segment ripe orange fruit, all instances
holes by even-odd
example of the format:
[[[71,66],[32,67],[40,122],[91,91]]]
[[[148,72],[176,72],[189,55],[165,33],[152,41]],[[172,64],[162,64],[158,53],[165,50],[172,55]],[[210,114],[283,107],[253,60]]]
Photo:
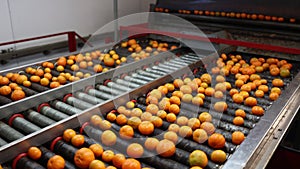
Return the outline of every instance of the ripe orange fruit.
[[[180,79],[175,79],[173,82],[174,86],[177,88],[179,88],[184,85],[184,82]]]
[[[76,146],[74,147],[79,147],[83,145],[84,143],[84,136],[80,134],[77,134],[71,138],[71,141],[72,145]]]
[[[281,89],[277,87],[273,87],[271,90],[271,93],[273,93],[273,92],[278,94],[279,96],[281,93]]]
[[[14,90],[11,95],[11,99],[14,101],[20,100],[24,98],[25,98],[25,93],[21,90]]]
[[[16,80],[17,83],[19,84],[23,84],[23,82],[28,80],[27,76],[23,75],[19,75],[17,79]]]
[[[204,73],[206,74],[201,75],[200,80],[201,78],[201,81],[206,83],[209,84],[211,83],[212,78],[208,73]]]
[[[106,115],[106,119],[111,122],[114,122],[116,120],[116,116],[115,113],[110,112]]]
[[[235,86],[239,88],[243,85],[244,85],[244,81],[239,79],[235,81]]]
[[[234,102],[239,104],[243,102],[244,101],[244,97],[240,94],[236,93],[238,94],[234,94],[232,97],[232,98]]]
[[[11,88],[8,86],[2,86],[0,89],[0,94],[6,96],[4,95],[9,95],[11,92]]]
[[[184,94],[181,99],[182,102],[190,103],[192,101],[193,97],[191,94]]]
[[[89,165],[89,169],[106,169],[105,165],[102,161],[98,160],[93,160]]]
[[[214,105],[214,109],[219,112],[222,112],[227,110],[227,106],[228,107],[226,102],[222,101],[218,102],[217,101]]]
[[[247,97],[245,100],[245,105],[251,106],[252,107],[257,105],[257,100],[253,97]]]
[[[49,159],[47,163],[47,169],[64,169],[65,167],[65,162],[64,158],[59,155],[55,155]]]
[[[192,136],[193,132],[193,130],[188,126],[181,126],[178,132],[178,134],[182,137],[183,137],[187,138]]]
[[[76,132],[72,129],[66,129],[63,134],[63,138],[66,142],[70,142],[72,138],[76,135]]]
[[[188,121],[187,126],[189,126],[192,130],[196,130],[196,129],[200,128],[200,120],[196,118],[190,118]]]
[[[44,71],[41,69],[37,69],[37,72],[36,70],[35,75],[39,76],[40,77],[44,76]],[[20,76],[19,75],[19,77],[20,77]]]
[[[211,87],[207,87],[205,90],[204,94],[207,96],[213,96],[215,92],[215,89]]]
[[[115,62],[113,58],[109,57],[105,58],[104,59],[104,63],[106,66],[110,66],[110,67],[114,66]]]
[[[134,132],[133,128],[129,125],[125,125],[121,127],[119,131],[120,137],[123,139],[130,139],[134,136]]]
[[[130,117],[127,122],[127,124],[131,126],[133,129],[137,129],[140,123],[142,122],[140,118],[138,117]]]
[[[45,78],[42,78],[40,81],[40,84],[43,86],[48,86],[49,82],[50,84],[49,79]]]
[[[238,116],[233,119],[233,124],[234,124],[238,126],[242,126],[244,123],[244,119],[242,117]]]
[[[201,129],[196,129],[193,133],[193,140],[196,142],[200,143],[204,143],[208,138],[208,136],[205,130]]]
[[[98,115],[92,115],[90,118],[90,123],[95,126],[99,126],[102,120],[102,118]]]
[[[160,117],[154,116],[152,116],[150,121],[151,121],[152,124],[153,122],[154,127],[158,128],[162,126],[163,125],[163,121]]]
[[[181,102],[179,97],[177,96],[171,96],[169,101],[170,101],[171,104],[175,104],[180,105]]]
[[[232,143],[236,144],[237,145],[241,144],[244,140],[245,138],[244,134],[243,133],[239,131],[236,131],[232,133]]]
[[[36,160],[40,159],[42,154],[41,150],[37,147],[30,147],[27,152],[28,155],[31,159]]]
[[[149,104],[156,104],[157,106],[158,102],[158,99],[156,97],[149,95],[146,99],[146,103]]]
[[[260,85],[258,88],[258,90],[261,90],[265,93],[267,93],[269,89],[267,85]]]
[[[166,139],[164,139],[160,141],[156,147],[156,152],[163,157],[169,157],[173,155],[175,153],[176,149],[175,144],[173,142]]]
[[[89,146],[89,149],[92,150],[93,154],[94,152],[95,157],[100,157],[102,155],[103,151],[103,147],[99,144],[93,144]]]
[[[283,87],[284,85],[284,84],[283,80],[279,79],[273,79],[272,84],[274,87]]]
[[[0,85],[8,85],[9,83],[9,79],[6,77],[1,77],[0,80]]]
[[[99,128],[103,130],[109,130],[111,127],[111,123],[107,120],[102,120],[99,124]]]
[[[166,111],[162,110],[160,110],[157,112],[157,116],[161,118],[161,119],[165,119],[167,115]],[[151,114],[151,116],[152,116],[152,115]],[[151,117],[150,118],[151,120]],[[148,119],[148,121],[149,121],[149,120]]]
[[[58,82],[51,82],[50,84],[50,88],[56,88],[60,86],[60,83]]]
[[[115,154],[114,153],[112,150],[105,150],[102,154],[102,160],[106,162],[111,162]]]
[[[164,139],[165,139],[172,141],[175,145],[177,143],[178,139],[178,137],[176,133],[172,131],[167,131],[164,135]]]
[[[211,154],[211,160],[217,163],[223,163],[225,162],[227,158],[226,153],[222,150],[214,150]]]
[[[30,81],[32,82],[39,83],[41,78],[38,76],[34,75],[30,77]]]
[[[269,99],[273,101],[277,100],[279,98],[279,94],[274,92],[271,92],[269,96]]]
[[[239,116],[243,118],[247,117],[246,116],[246,115],[245,111],[241,109],[237,109],[235,112],[235,116]]]
[[[141,117],[140,117],[142,121],[150,121],[152,116],[152,114],[148,112],[143,112],[145,113],[142,113]],[[162,111],[164,110],[159,110]]]
[[[136,143],[134,143],[130,144],[127,148],[126,153],[127,151],[127,155],[133,158],[138,158],[142,157],[143,153],[144,153],[144,149],[143,148],[140,144]]]
[[[208,142],[209,146],[216,149],[220,149],[224,147],[225,143],[225,139],[223,135],[218,133],[216,133],[212,134],[210,137],[209,135]]]
[[[125,156],[122,154],[118,154],[114,155],[114,156],[112,160],[113,165],[118,168],[121,168],[123,164],[126,160]]]
[[[152,113],[150,114],[156,115],[159,110],[158,106],[154,104],[150,104],[146,107],[146,111]]]
[[[259,98],[265,97],[264,96],[264,92],[261,90],[256,90],[255,92],[255,96]]]
[[[192,98],[192,102],[194,105],[201,106],[205,103],[204,102],[203,99],[200,97],[194,97]]]
[[[192,152],[189,156],[189,162],[190,166],[199,166],[203,168],[207,166],[208,162],[208,160],[207,156],[203,151],[199,150],[196,150]]]
[[[138,127],[139,132],[144,135],[149,135],[153,133],[154,129],[154,125],[149,121],[144,121],[140,123]]]
[[[197,119],[199,119],[201,123],[206,122],[211,122],[212,120],[212,116],[207,112],[202,112],[199,116],[199,118]]]
[[[117,137],[114,132],[110,131],[111,130],[107,130],[103,132],[101,136],[101,141],[104,145],[109,146],[111,146],[115,144],[117,139]]]
[[[168,113],[166,117],[166,120],[171,123],[174,123],[175,122],[177,117],[176,116],[174,113]]]
[[[102,65],[98,64],[96,64],[93,68],[94,72],[98,73],[101,72],[102,72],[103,68]]]
[[[214,133],[215,129],[214,125],[212,123],[208,122],[203,122],[200,126],[200,128],[205,130],[208,135],[210,135]]]
[[[166,94],[168,93],[168,88],[164,86],[159,86],[158,89],[161,93],[165,95]]]
[[[88,168],[90,164],[94,159],[95,161],[95,157],[94,154],[91,149],[86,148],[82,148],[78,150],[77,150],[74,157],[74,162],[77,167],[84,169],[84,168]]]
[[[180,127],[179,125],[175,124],[170,124],[168,128],[168,131],[172,131],[176,133],[179,131]]]
[[[152,151],[153,150],[155,150],[159,142],[160,141],[156,138],[148,137],[145,142],[144,144],[145,148]]]
[[[171,104],[169,108],[169,112],[172,113],[176,114],[175,115],[179,114],[180,110],[179,106],[176,104]]]
[[[262,107],[258,106],[253,106],[252,109],[252,114],[262,116],[264,113],[264,109]]]
[[[140,162],[135,159],[131,158],[127,159],[126,159],[124,163],[122,165],[122,169],[141,169],[141,165]]]
[[[186,125],[188,122],[188,118],[184,116],[179,116],[176,121],[177,124],[181,126]]]

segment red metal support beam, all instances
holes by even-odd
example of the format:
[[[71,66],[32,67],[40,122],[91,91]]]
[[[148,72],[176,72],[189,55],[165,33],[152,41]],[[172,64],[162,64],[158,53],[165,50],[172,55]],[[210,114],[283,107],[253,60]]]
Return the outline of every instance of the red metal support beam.
[[[87,42],[87,40],[80,36],[80,35],[73,31],[67,31],[69,32],[64,32],[53,34],[41,36],[37,37],[29,38],[18,40],[8,42],[0,43],[0,46],[8,45],[13,44],[25,42],[36,40],[48,38],[57,36],[66,35],[68,36],[68,41],[69,51],[72,52],[76,51],[77,44],[76,43],[76,36],[85,43],[87,43],[91,48],[92,46],[91,44]]]
[[[207,42],[210,42],[220,44],[225,44],[235,46],[241,46],[251,48],[259,49],[284,53],[293,54],[300,54],[300,49],[286,47],[270,45],[266,44],[261,44],[250,42],[235,40],[226,39],[218,38],[211,38],[200,36],[191,35],[179,33],[162,31],[158,30],[150,29],[146,27],[142,26],[143,27],[132,25],[134,26],[122,26],[120,27],[120,31],[127,31],[129,35],[130,36],[136,34],[146,34],[144,33],[159,34],[164,35],[172,37],[183,38],[187,39],[196,40]]]

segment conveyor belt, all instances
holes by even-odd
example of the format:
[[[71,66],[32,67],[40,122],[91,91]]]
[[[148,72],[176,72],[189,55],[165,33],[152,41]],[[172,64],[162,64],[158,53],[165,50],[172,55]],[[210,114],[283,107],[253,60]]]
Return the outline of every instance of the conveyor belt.
[[[115,78],[100,82],[103,78],[95,79],[96,83],[95,88],[89,87],[83,90],[79,90],[71,95],[66,95],[51,101],[36,108],[32,108],[19,115],[8,118],[8,122],[12,127],[2,123],[8,133],[15,138],[5,138],[5,136],[1,136],[4,143],[18,139],[31,132],[39,131],[28,136],[27,142],[33,143],[37,141],[41,144],[53,139],[56,136],[61,136],[62,131],[67,128],[76,128],[82,125],[84,127],[78,131],[85,135],[86,140],[85,147],[97,141],[103,132],[100,128],[86,123],[92,114],[96,114],[106,116],[106,114],[117,108],[132,99],[136,100],[134,106],[144,111],[146,110],[146,96],[149,91],[166,83],[172,82],[174,78],[189,77],[199,77],[206,72],[202,62],[206,63],[211,57],[207,57],[201,60],[194,55],[188,54],[174,59],[164,56],[159,64],[148,66],[156,60],[146,59],[138,65],[143,68],[130,73],[121,73]],[[299,68],[296,62],[294,66],[291,72],[291,78],[284,79],[285,85],[282,89],[283,93],[275,104],[266,97],[258,99],[258,104],[263,107],[266,112],[263,117],[251,114],[251,106],[237,104],[232,102],[231,97],[225,97],[229,108],[222,114],[211,109],[211,104],[221,100],[210,97],[205,97],[203,106],[199,107],[188,103],[182,103],[179,115],[191,118],[198,117],[201,112],[209,112],[213,118],[212,122],[216,128],[216,133],[222,133],[226,140],[224,150],[227,155],[227,161],[223,167],[231,166],[240,167],[246,163],[271,127],[277,116],[281,113],[285,104],[291,104],[289,101],[293,99],[294,93],[299,87]],[[214,150],[207,143],[199,144],[187,138],[181,138],[176,146],[177,148],[174,156],[161,160],[163,158],[156,156],[151,156],[151,152],[145,151],[145,154],[152,157],[140,159],[142,166],[150,166],[156,168],[173,168],[176,166],[182,168],[189,168],[188,156],[193,150],[200,149],[208,155]],[[41,149],[46,152],[50,150],[55,153],[63,156],[68,162],[72,163],[72,158],[77,149],[61,140],[57,141],[52,148],[47,142]],[[233,124],[234,111],[239,108],[245,109],[246,114],[244,125],[238,126]],[[242,145],[236,145],[232,143],[231,137],[231,133],[237,130],[243,132],[246,138]],[[129,145],[126,141],[117,139],[117,146],[113,147],[103,147],[109,149],[126,154],[123,149]],[[12,142],[10,147],[6,147],[2,148],[2,153],[15,150],[25,146],[20,146],[25,140],[16,141],[18,142]],[[159,135],[169,127],[170,122],[164,121],[162,126],[155,129],[153,135]],[[59,122],[54,126],[39,130],[37,126],[41,126],[64,118],[68,118]],[[261,77],[267,80],[267,84],[270,85],[274,77],[266,73],[260,73]],[[219,168],[223,166],[215,163],[210,159],[206,168]],[[226,80],[234,87],[234,75],[229,75]],[[46,133],[53,134],[51,139],[40,141]],[[137,132],[135,136],[139,138],[142,144],[145,137]],[[189,64],[189,68],[194,74],[186,74],[186,69],[185,64]],[[30,160],[25,158],[25,162],[21,160],[17,161],[17,166],[25,165],[26,160]],[[119,130],[120,126],[112,122],[112,127],[115,131]],[[45,165],[43,161],[38,162],[30,161],[36,165]],[[39,124],[35,124],[37,121],[28,122],[34,118],[40,119]],[[246,54],[242,54],[248,62],[251,57]],[[176,65],[169,69],[168,64],[171,63]],[[244,159],[236,163],[236,158],[242,158]],[[35,110],[39,111],[44,117],[38,115]],[[124,87],[125,81],[129,82]],[[28,121],[24,120],[23,116],[28,119]],[[241,153],[247,154],[242,157]],[[228,90],[225,94],[229,96]],[[170,96],[171,92],[165,95]],[[233,52],[232,54],[241,54]],[[138,66],[133,64],[129,66]],[[81,89],[75,85],[75,88]],[[116,98],[119,92],[120,96]],[[109,75],[103,74],[104,77]],[[71,166],[75,164],[67,164]],[[78,118],[80,122],[78,125]]]

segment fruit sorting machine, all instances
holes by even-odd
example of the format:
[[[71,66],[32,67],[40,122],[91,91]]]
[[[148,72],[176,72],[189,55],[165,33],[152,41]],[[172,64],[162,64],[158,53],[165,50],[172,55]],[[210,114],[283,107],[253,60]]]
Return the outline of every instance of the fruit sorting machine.
[[[0,124],[0,160],[4,168],[49,168],[48,163],[54,155],[60,155],[65,161],[64,168],[87,168],[88,166],[82,167],[74,160],[80,150],[84,147],[88,148],[95,143],[101,145],[104,150],[112,150],[114,154],[123,154],[128,158],[136,158],[143,168],[190,168],[195,165],[204,168],[261,168],[265,166],[277,146],[299,107],[300,94],[299,89],[299,62],[292,60],[282,61],[281,54],[268,56],[245,53],[230,47],[218,49],[223,62],[218,65],[221,70],[214,69],[209,63],[218,63],[215,53],[207,53],[203,56],[198,55],[186,47],[177,44],[177,49],[167,52],[161,49],[162,53],[154,53],[147,47],[150,43],[146,36],[146,44],[141,40],[143,48],[154,56],[136,55],[140,49],[129,45],[129,40],[112,48],[119,55],[128,55],[127,51],[136,50],[135,55],[129,53],[136,62],[125,63],[116,68],[102,64],[98,59],[101,55],[92,61],[112,69],[98,73],[92,66],[78,70],[68,64],[63,64],[63,73],[76,74],[80,71],[83,73],[75,77],[83,77],[83,74],[91,74],[82,80],[68,78],[64,85],[50,90],[50,84],[45,85],[33,81],[29,88],[23,84],[19,85],[28,97],[15,101],[7,96],[0,96],[0,116],[2,120]],[[175,150],[171,155],[165,155],[146,146],[147,137],[155,137],[162,142],[165,138],[175,142]],[[148,106],[153,104],[167,114],[152,113],[153,119],[149,119],[154,127],[150,134],[146,134],[138,128],[139,120],[135,121],[130,118],[137,116],[142,119],[142,114],[154,111]],[[208,138],[201,142],[188,135],[184,128],[195,133],[196,129],[204,129],[209,138],[215,133],[221,134],[225,141],[223,146],[219,147],[212,146]],[[121,137],[121,129],[126,124],[134,128],[133,133],[134,141],[143,147],[143,152],[140,158],[131,153],[128,149],[132,142]],[[187,91],[178,86],[165,92],[161,87],[170,84],[176,85],[175,79],[180,79],[186,85],[189,80],[198,79],[202,81],[197,86],[197,90],[193,90],[190,95],[179,97],[178,93]],[[208,112],[212,118],[208,125],[214,129],[211,133],[209,128],[199,126],[194,129],[186,123],[180,125],[179,119],[197,119],[202,123],[206,123],[198,117],[204,112]],[[176,95],[180,98],[180,104],[172,106],[180,109],[165,109],[159,105],[163,98],[156,98],[158,89],[163,95],[169,99],[174,95],[174,91],[178,91]],[[250,76],[242,83],[249,82],[252,74],[256,74],[263,80],[258,82],[254,89],[242,88],[237,82],[239,73]],[[254,65],[255,69],[256,73],[249,69],[228,70],[222,69],[227,64],[237,64],[237,60],[244,60],[246,66]],[[67,129],[73,129],[77,134],[84,137],[84,142],[80,145],[66,139],[64,134]],[[25,66],[16,69],[4,71],[2,75],[12,71],[31,79],[35,74],[25,70]],[[33,159],[27,149],[32,146],[38,146],[42,154],[39,159]],[[255,68],[264,62],[279,68],[275,73],[265,69],[261,70]],[[232,97],[229,88],[236,88],[238,93],[245,89],[247,96],[242,96],[242,101],[238,101],[239,97]],[[54,76],[61,75],[61,66],[57,64],[58,60],[46,61],[54,65],[56,69],[50,69]],[[224,76],[227,86],[225,90],[216,87],[218,74]],[[184,134],[178,131],[175,136],[166,136],[173,123],[179,126]],[[271,95],[274,79],[281,79],[284,86],[276,84],[276,92],[281,91],[280,94]],[[105,166],[123,167],[105,159],[102,155],[96,158],[102,160]],[[233,133],[238,132],[246,139],[240,144],[233,139]],[[221,149],[221,154],[225,155],[225,159],[215,159],[212,154]],[[196,162],[192,160],[192,155],[199,154],[199,149],[207,158],[196,158]],[[288,74],[277,72],[284,64],[288,64]],[[124,115],[127,123],[119,123],[116,119],[120,114]],[[44,72],[49,67],[39,63],[30,66],[37,70],[41,64]],[[208,73],[214,85],[200,77]],[[114,57],[114,53],[105,46],[100,49]],[[101,125],[91,119],[99,116],[102,120]],[[264,90],[264,95],[259,97],[255,90]],[[258,113],[253,110],[255,104],[261,108]],[[237,110],[242,109],[245,114],[238,116]],[[241,116],[243,120],[242,124],[235,120]],[[125,114],[120,111],[120,107],[126,108]],[[214,93],[221,91],[220,95],[211,94],[213,88]],[[253,64],[252,58],[261,59]],[[111,132],[107,138],[107,131]],[[201,159],[208,160],[201,163]],[[113,139],[112,143],[106,140]],[[270,57],[276,57],[273,61]],[[80,67],[86,67],[83,63]],[[131,115],[135,112],[139,115]],[[136,112],[132,109],[141,111]]]
[[[135,109],[138,108],[145,112],[148,105],[147,99],[152,90],[167,83],[172,83],[174,79],[183,78],[181,79],[200,77],[209,71],[207,65],[203,64],[213,60],[213,54],[206,57],[196,55],[183,46],[171,52],[160,53],[157,57],[151,57],[119,67],[69,84],[14,102],[2,106],[2,120],[0,128],[1,132],[1,159],[5,166],[13,166],[13,168],[22,168],[23,166],[44,168],[45,164],[54,153],[62,156],[66,161],[65,168],[77,168],[72,159],[79,148],[64,140],[60,137],[65,129],[71,128],[84,135],[86,147],[94,143],[99,143],[107,150],[112,150],[116,153],[128,154],[125,149],[131,143],[118,137],[113,147],[104,144],[103,140],[99,140],[105,130],[89,121],[92,115],[99,115],[107,118],[108,113],[115,112],[121,106],[133,99]],[[181,99],[179,116],[184,116],[188,118],[197,118],[201,112],[208,112],[213,117],[211,122],[215,127],[215,133],[221,133],[227,141],[222,149],[226,154],[226,162],[219,163],[209,158],[206,168],[235,167],[240,168],[260,164],[255,161],[259,158],[268,158],[263,155],[266,151],[270,151],[279,143],[272,142],[282,134],[289,122],[298,106],[299,92],[299,68],[297,62],[289,61],[292,65],[289,78],[283,78],[284,85],[282,89],[282,93],[277,101],[270,101],[270,97],[257,98],[258,105],[262,106],[265,111],[263,116],[255,115],[249,105],[237,104],[230,96],[229,90],[224,92],[228,106],[222,115],[216,108],[211,109],[212,105],[221,99],[206,95],[202,106],[188,103]],[[168,158],[157,155],[148,150],[144,151],[145,158],[137,158],[143,167],[164,168],[174,168],[174,166],[185,168],[190,168],[189,156],[192,151],[200,150],[209,155],[215,150],[206,143],[200,144],[190,139],[180,135],[176,147],[175,154]],[[25,152],[32,145],[39,146],[43,153],[42,160],[36,161],[20,153]],[[156,126],[151,136],[156,136],[160,139],[164,139],[163,134],[174,121],[164,119],[161,126]],[[246,112],[243,125],[239,126],[233,124],[235,112],[239,107]],[[241,145],[233,144],[231,134],[235,131],[240,131],[246,136],[245,140]],[[275,77],[267,71],[258,75],[267,80],[266,85],[272,88],[272,81]],[[232,51],[226,55],[241,55],[248,63],[253,55]],[[140,140],[136,141],[143,145],[146,138],[143,134],[135,131],[134,136]],[[116,135],[122,126],[112,121],[111,126]],[[236,86],[233,74],[225,78],[232,86]],[[173,94],[169,92],[165,95],[170,98]],[[267,58],[263,56],[255,56],[259,58]],[[105,165],[112,165],[108,161]],[[213,80],[217,75],[212,75]]]

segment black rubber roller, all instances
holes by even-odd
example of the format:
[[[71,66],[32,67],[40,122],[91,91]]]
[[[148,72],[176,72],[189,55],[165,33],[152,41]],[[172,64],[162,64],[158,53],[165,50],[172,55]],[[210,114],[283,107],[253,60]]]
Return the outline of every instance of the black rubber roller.
[[[8,144],[6,141],[1,138],[0,139],[0,147],[4,146],[4,145]]]
[[[21,138],[25,136],[16,130],[12,128],[8,125],[1,121],[0,122],[0,137],[1,137],[8,141],[13,141]]]
[[[35,91],[26,87],[22,86],[20,86],[25,93],[27,97],[30,96],[37,94],[39,93]]]
[[[134,78],[130,76],[124,76],[124,79],[127,81],[137,83],[143,85],[148,83],[148,81],[146,81]]]
[[[37,161],[40,163],[44,166],[47,166],[47,163],[49,159],[55,155],[57,155],[46,148],[44,147],[40,147],[41,153],[42,151],[42,155],[41,158]],[[63,168],[68,169],[76,169],[76,166],[72,163],[66,160],[65,161],[65,167]]]
[[[111,88],[123,91],[125,92],[131,90],[131,88],[127,86],[122,85],[111,81],[106,84],[106,85]]]
[[[36,91],[40,93],[41,92],[43,92],[49,90],[49,88],[41,85],[37,83],[31,83],[31,88]]]
[[[122,91],[115,89],[102,85],[96,85],[95,88],[100,91],[111,94],[116,96],[121,94],[125,92],[123,91]]]
[[[43,115],[48,117],[56,121],[59,121],[69,117],[69,116],[57,110],[52,108],[49,104],[45,103],[40,105],[39,105],[37,109],[37,111]]]
[[[77,97],[77,98],[90,103],[95,105],[101,103],[105,101],[101,99],[87,94],[82,92],[76,92],[74,96]]]
[[[41,127],[45,127],[55,123],[55,121],[37,112],[30,109],[26,111],[23,114],[25,118],[32,122]]]
[[[0,95],[0,106],[11,103],[12,101],[12,100],[4,96]]]
[[[63,102],[56,100],[51,102],[50,101],[50,105],[54,107],[54,108],[59,110],[62,111],[62,112],[67,114],[70,115],[78,114],[79,113],[83,111],[79,109],[71,106]]]
[[[50,150],[57,154],[61,155],[65,159],[69,161],[73,161],[75,159],[73,159],[75,155],[75,154],[78,149],[74,147],[73,146],[68,144],[63,141],[62,137],[57,137],[56,140],[55,138],[51,144]]]
[[[97,90],[95,89],[91,89],[93,88],[89,89],[86,90],[87,94],[94,96],[98,98],[104,99],[105,100],[109,100],[114,98],[114,96],[108,94]]]
[[[161,77],[161,75],[156,75],[152,73],[147,72],[142,70],[138,70],[137,73],[143,76],[152,77],[150,78],[155,78],[156,79]]]
[[[133,76],[131,77],[139,79],[149,82],[155,80],[156,78],[144,76],[136,73],[133,73],[129,76]]]
[[[121,79],[115,79],[115,82],[122,85],[127,86],[130,88],[136,88],[140,87],[140,85],[133,82],[128,81]]]
[[[63,103],[64,102],[75,107],[80,109],[83,110],[93,107],[95,105],[93,105],[89,103],[78,99],[72,96],[72,94],[70,94],[66,95],[63,99]]]
[[[12,167],[12,169],[47,169],[41,165],[35,161],[34,161],[29,158],[28,158],[26,153],[23,153],[19,155],[13,160]]]
[[[26,120],[22,114],[15,114],[9,118],[6,118],[6,121],[7,119],[9,125],[18,130],[22,132],[22,133],[29,134],[39,130],[41,130],[41,128],[30,122]]]

